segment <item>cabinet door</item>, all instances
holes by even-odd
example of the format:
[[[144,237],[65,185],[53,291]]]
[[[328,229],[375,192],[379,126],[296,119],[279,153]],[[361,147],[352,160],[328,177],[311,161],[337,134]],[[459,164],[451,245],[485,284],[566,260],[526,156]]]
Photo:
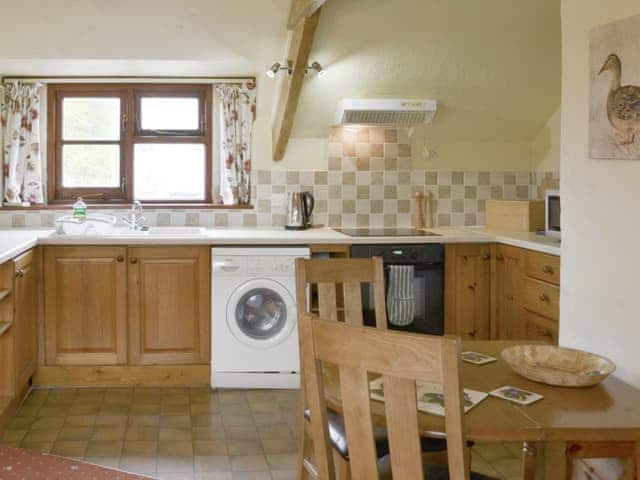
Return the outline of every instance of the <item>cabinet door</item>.
[[[210,335],[210,249],[206,247],[146,247],[148,248],[129,248],[129,308],[130,330],[130,359],[132,364],[182,364],[209,363]]]
[[[37,336],[38,292],[38,279],[36,254],[32,249],[14,260],[14,317],[12,329],[14,337],[14,353],[16,388],[16,392],[21,392],[35,371],[37,359]]]
[[[461,244],[457,245],[447,245],[445,251],[445,332],[459,335],[464,340],[488,340],[490,335],[490,246],[485,244]]]
[[[522,249],[503,245],[494,245],[492,259],[492,313],[491,338],[497,340],[513,340],[524,339],[526,335],[524,329],[522,306],[522,282],[524,274],[524,253]]]
[[[127,344],[126,247],[76,247],[46,247],[45,252],[45,357],[48,365],[106,365],[127,363]]]

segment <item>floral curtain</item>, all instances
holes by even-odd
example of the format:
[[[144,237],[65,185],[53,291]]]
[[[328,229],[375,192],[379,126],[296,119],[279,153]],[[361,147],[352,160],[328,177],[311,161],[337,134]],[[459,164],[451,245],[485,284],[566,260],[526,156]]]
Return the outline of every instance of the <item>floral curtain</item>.
[[[40,130],[39,126],[40,116],[41,85],[16,82],[0,85],[0,117],[4,142],[3,154],[4,202],[9,204],[34,203],[44,203],[40,143]]]
[[[226,84],[217,86],[216,91],[220,106],[221,128],[221,149],[222,159],[220,195],[224,204],[249,204],[251,195],[250,175],[251,171],[252,149],[251,145],[253,125],[256,113],[255,83],[251,82],[245,82],[241,84]]]

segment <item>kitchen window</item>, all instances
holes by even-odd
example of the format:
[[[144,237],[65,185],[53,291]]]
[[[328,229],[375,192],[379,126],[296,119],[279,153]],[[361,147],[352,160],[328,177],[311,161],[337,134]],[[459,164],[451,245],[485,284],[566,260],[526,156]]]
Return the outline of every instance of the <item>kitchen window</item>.
[[[198,203],[211,203],[212,137],[211,115],[212,95],[210,85],[187,84],[48,84],[48,190],[50,203],[66,203],[80,196],[93,203],[127,203],[138,200],[148,203],[179,204]]]

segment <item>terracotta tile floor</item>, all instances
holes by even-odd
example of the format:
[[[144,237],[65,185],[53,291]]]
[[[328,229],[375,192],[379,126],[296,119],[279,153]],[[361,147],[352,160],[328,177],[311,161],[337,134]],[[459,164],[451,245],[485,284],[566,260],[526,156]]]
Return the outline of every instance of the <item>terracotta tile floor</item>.
[[[262,479],[279,480],[296,478],[298,391],[286,390],[212,390],[204,388],[111,388],[107,389],[62,389],[33,391],[3,434],[1,443],[64,456],[166,480]],[[473,470],[500,478],[519,478],[519,445],[498,444],[494,445],[477,445],[472,452]]]

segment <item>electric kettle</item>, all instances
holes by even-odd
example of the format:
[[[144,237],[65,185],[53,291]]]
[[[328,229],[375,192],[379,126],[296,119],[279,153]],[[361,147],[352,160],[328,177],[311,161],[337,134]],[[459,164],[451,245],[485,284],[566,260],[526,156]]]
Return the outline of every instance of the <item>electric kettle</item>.
[[[303,230],[311,227],[311,216],[314,206],[314,196],[309,192],[289,192],[287,198],[286,223],[284,228],[291,230]]]

